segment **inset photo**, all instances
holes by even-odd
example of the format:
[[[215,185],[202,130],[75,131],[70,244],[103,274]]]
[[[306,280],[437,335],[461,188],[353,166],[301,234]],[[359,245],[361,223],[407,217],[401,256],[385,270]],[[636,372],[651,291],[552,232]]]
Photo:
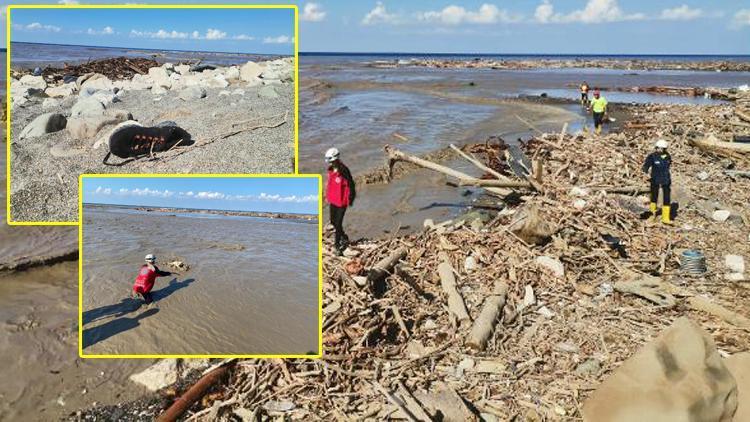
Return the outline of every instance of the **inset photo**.
[[[198,177],[104,176],[81,176],[80,294],[79,351],[82,357],[231,356],[319,357],[321,353],[321,261],[320,176],[234,177]]]
[[[8,136],[9,178],[9,224],[75,223],[78,219],[78,175],[85,174],[272,174],[295,173],[296,105],[296,6],[156,6],[134,5],[88,7],[74,6],[10,6],[9,13],[8,67],[10,132]]]

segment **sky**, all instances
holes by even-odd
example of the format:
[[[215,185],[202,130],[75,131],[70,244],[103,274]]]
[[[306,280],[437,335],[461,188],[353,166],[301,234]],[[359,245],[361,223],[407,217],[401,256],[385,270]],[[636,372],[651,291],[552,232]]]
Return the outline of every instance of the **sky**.
[[[370,0],[320,0],[313,2],[297,2],[300,10],[300,51],[465,53],[610,54],[750,54],[750,0],[504,0],[500,1]],[[201,0],[159,0],[158,3],[206,3]],[[40,19],[30,19],[42,25],[64,26],[62,22],[44,22]],[[272,34],[255,34],[250,26],[243,31],[233,28],[237,33],[253,32],[249,35],[268,36]],[[115,21],[92,27],[100,31],[105,24],[115,27]],[[205,24],[196,29],[203,33],[209,27]],[[143,26],[142,30],[158,31],[159,24],[152,29]],[[97,0],[97,3],[116,3],[111,0]],[[236,0],[226,0],[221,3],[243,3]],[[215,25],[221,30],[229,33],[231,29]],[[17,4],[34,3],[28,0],[19,0]],[[124,25],[123,30],[129,31],[133,25]],[[59,0],[67,3],[75,0]]]
[[[11,17],[13,41],[97,46],[247,53],[274,54],[290,55],[294,53],[294,9],[121,9],[117,10],[97,9],[19,9],[13,11]]]
[[[208,178],[190,177],[188,178],[84,178],[83,190],[85,203],[97,203],[127,205],[148,205],[153,206],[228,210],[280,212],[314,214],[318,214],[318,178]]]

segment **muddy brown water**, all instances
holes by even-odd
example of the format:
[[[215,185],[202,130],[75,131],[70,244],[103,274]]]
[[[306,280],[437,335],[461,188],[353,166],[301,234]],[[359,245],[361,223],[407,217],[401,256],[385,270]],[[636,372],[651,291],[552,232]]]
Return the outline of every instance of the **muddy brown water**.
[[[234,217],[187,213],[169,214],[86,205],[84,209],[83,340],[85,354],[316,354],[318,350],[318,222],[247,217]],[[157,266],[168,271],[167,261],[177,257],[191,266],[187,272],[157,279],[153,292],[158,305],[146,306],[128,296],[146,253],[154,253],[158,258]]]

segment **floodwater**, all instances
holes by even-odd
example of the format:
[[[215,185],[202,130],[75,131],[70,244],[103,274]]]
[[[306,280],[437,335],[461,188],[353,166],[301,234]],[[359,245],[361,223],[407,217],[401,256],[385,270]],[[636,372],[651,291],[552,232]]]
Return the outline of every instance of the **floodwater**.
[[[318,350],[318,227],[316,222],[246,217],[204,218],[199,214],[186,215],[115,209],[111,207],[85,205],[84,210],[84,244],[83,341],[85,354],[316,354]],[[176,258],[191,266],[187,272],[157,279],[153,292],[157,305],[147,306],[128,296],[146,253],[155,253],[160,269],[170,271],[167,262]]]
[[[338,56],[303,56],[300,65],[300,168],[302,172],[325,174],[323,157],[326,149],[336,145],[355,177],[383,167],[387,161],[382,148],[388,143],[411,154],[425,154],[455,144],[484,141],[492,134],[511,142],[528,136],[533,132],[517,115],[543,131],[559,131],[566,122],[571,133],[591,126],[590,117],[583,108],[572,102],[554,104],[519,100],[519,97],[546,95],[567,100],[577,99],[576,86],[585,79],[591,86],[650,86],[657,85],[730,87],[748,83],[748,72],[630,71],[603,69],[542,69],[515,71],[484,69],[437,69],[420,67],[376,68],[367,65],[376,59],[395,60],[402,57]],[[446,187],[449,178],[423,169],[385,185],[371,185],[358,187],[359,198],[347,214],[345,225],[351,237],[378,237],[397,228],[416,229],[427,218],[442,220],[451,218],[474,204],[481,189]],[[661,95],[605,92],[613,111],[618,103],[645,103],[718,104],[716,100]],[[446,164],[475,176],[482,173],[464,161],[458,160]],[[330,87],[321,87],[317,81],[325,82]]]

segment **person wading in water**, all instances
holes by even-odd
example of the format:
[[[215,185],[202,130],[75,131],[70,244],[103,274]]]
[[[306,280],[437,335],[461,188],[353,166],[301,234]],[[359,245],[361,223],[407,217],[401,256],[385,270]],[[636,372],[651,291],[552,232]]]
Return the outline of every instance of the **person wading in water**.
[[[336,252],[339,256],[343,255],[343,251],[348,247],[349,240],[343,228],[343,221],[345,213],[348,207],[353,205],[356,196],[355,183],[347,166],[343,164],[339,158],[340,154],[337,148],[329,148],[325,154],[325,160],[328,166],[327,175],[326,199],[330,205],[330,220],[335,230],[335,246]]]
[[[173,275],[171,272],[159,270],[156,266],[156,257],[152,254],[148,254],[145,258],[146,263],[140,269],[132,290],[132,297],[136,297],[137,294],[144,300],[145,304],[149,304],[153,302],[153,298],[151,292],[157,277]]]

